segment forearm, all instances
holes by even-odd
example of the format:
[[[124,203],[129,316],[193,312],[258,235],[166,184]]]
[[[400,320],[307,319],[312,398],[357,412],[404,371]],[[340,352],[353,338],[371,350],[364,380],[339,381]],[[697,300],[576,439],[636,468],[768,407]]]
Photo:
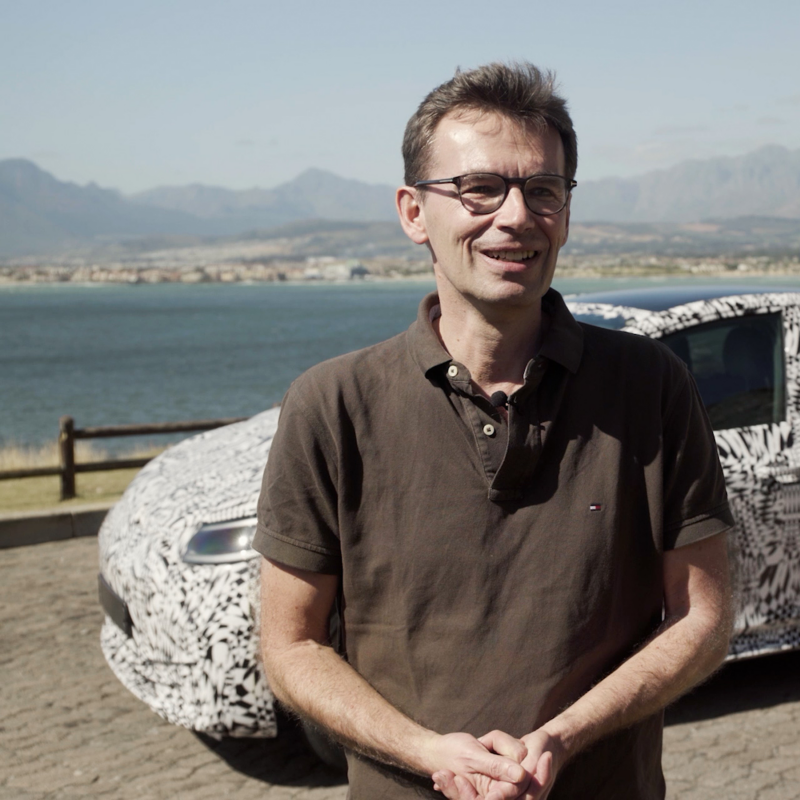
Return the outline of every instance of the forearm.
[[[659,711],[705,678],[719,666],[727,651],[730,617],[727,613],[722,617],[689,614],[677,620],[667,620],[652,640],[567,709],[544,725],[543,729],[560,743],[565,760],[607,735],[627,727]]]
[[[416,723],[389,703],[349,665],[330,648],[313,641],[303,641],[279,650],[265,652],[266,667],[271,688],[280,701],[325,729],[356,752],[419,774],[430,775],[437,767],[430,758],[438,735]]]
[[[722,661],[727,651],[732,619],[726,537],[723,533],[670,552],[664,555],[664,587],[665,623],[649,642],[572,705],[543,726],[543,730],[553,738],[563,761],[606,735],[627,727],[657,712],[710,674]]]

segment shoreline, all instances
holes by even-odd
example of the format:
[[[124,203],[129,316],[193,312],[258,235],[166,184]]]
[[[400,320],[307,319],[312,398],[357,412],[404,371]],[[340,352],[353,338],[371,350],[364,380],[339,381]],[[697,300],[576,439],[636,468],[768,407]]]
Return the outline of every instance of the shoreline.
[[[139,263],[88,264],[80,266],[46,263],[6,266],[0,265],[0,288],[42,285],[77,285],[81,286],[178,284],[185,285],[211,284],[348,285],[356,284],[426,282],[433,281],[434,275],[430,262],[383,257],[372,259],[339,259],[324,257],[288,262],[283,261],[246,263],[143,265]],[[557,277],[574,279],[699,277],[744,279],[751,278],[800,276],[800,256],[684,257],[642,255],[578,255],[566,254],[561,257],[557,271]]]

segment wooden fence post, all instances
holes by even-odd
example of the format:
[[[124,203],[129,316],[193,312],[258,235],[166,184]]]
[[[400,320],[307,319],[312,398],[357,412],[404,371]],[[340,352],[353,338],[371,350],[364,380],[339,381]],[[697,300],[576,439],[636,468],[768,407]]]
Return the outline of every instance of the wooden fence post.
[[[126,469],[139,469],[151,460],[151,456],[144,457],[76,463],[75,441],[79,439],[107,438],[156,434],[181,433],[212,430],[223,426],[245,421],[245,417],[168,422],[141,425],[133,424],[110,426],[99,426],[76,429],[72,416],[62,416],[59,421],[59,466],[53,466],[6,470],[0,470],[0,481],[45,476],[60,476],[62,501],[76,497],[76,473]]]
[[[74,431],[74,419],[70,416],[62,416],[59,421],[60,432],[59,440],[61,475],[61,501],[75,497],[75,455],[74,446],[75,442]]]

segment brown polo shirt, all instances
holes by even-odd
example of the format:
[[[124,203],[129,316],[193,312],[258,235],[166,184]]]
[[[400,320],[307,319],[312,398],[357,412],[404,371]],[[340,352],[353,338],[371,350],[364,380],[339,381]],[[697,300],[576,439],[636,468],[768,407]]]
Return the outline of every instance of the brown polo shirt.
[[[298,568],[341,575],[345,658],[388,700],[418,722],[438,732],[466,731],[478,736],[498,727],[518,737],[532,731],[579,697],[644,641],[662,621],[662,552],[727,530],[732,523],[713,436],[695,386],[682,362],[661,344],[647,338],[576,323],[558,294],[551,290],[543,301],[551,323],[539,356],[527,366],[524,386],[511,397],[507,423],[471,389],[469,372],[443,349],[429,323],[436,297],[426,297],[410,330],[380,344],[317,365],[295,381],[286,396],[264,478],[254,547],[270,559]],[[550,798],[664,798],[661,758],[661,714],[608,738],[578,756],[562,771]],[[437,796],[429,780],[399,773],[364,758],[351,757],[349,777],[353,799]]]

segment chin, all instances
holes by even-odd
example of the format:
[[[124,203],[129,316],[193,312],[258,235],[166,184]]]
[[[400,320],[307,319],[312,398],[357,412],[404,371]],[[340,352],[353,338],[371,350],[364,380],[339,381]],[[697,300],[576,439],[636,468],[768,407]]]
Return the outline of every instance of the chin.
[[[520,280],[520,276],[506,276],[499,282],[495,282],[493,286],[486,287],[484,298],[488,302],[504,303],[509,305],[522,307],[534,305],[538,303],[550,287],[552,279],[524,283]]]
[[[547,287],[534,290],[524,287],[515,287],[504,290],[488,291],[474,297],[476,304],[489,308],[528,309],[538,307],[542,297],[547,292]]]

